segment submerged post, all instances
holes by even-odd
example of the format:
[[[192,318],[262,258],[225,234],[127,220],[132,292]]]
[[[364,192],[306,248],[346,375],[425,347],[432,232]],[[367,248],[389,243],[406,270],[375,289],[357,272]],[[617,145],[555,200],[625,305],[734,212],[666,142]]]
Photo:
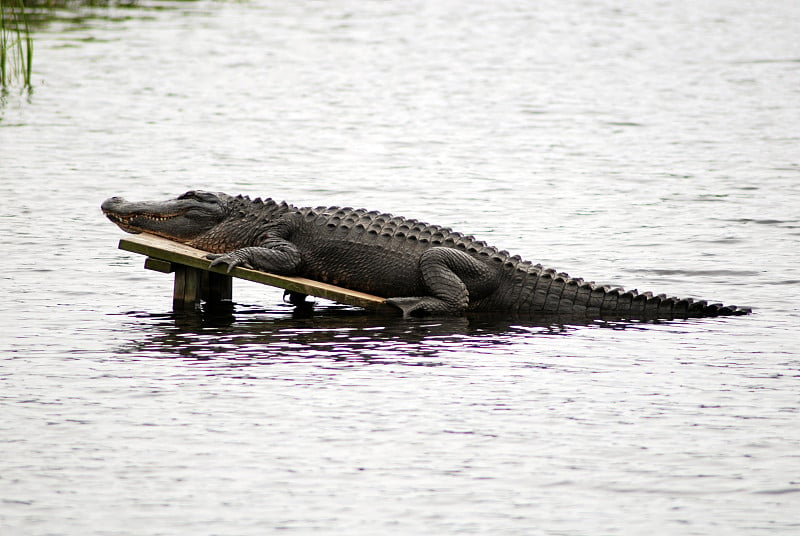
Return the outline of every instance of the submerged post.
[[[198,269],[178,264],[175,268],[175,275],[173,293],[173,309],[177,311],[184,310],[193,310],[199,306],[201,297],[202,271]]]
[[[224,274],[206,271],[201,271],[202,275],[201,299],[211,304],[219,304],[232,301],[232,277]]]
[[[173,300],[173,309],[178,310],[191,310],[197,308],[202,300],[213,306],[223,305],[232,301],[232,277],[226,274],[213,272],[169,261],[148,257],[145,262],[145,269],[166,273],[174,273]]]

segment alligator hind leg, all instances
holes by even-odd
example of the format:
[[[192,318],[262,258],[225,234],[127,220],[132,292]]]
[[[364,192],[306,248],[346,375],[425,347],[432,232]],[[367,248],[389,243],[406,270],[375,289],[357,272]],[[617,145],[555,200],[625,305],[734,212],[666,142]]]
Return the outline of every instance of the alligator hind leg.
[[[401,309],[405,317],[441,314],[460,314],[468,308],[470,295],[469,288],[481,287],[491,277],[489,268],[466,253],[456,249],[441,247],[434,247],[425,251],[421,257],[419,267],[424,285],[429,294],[425,296],[389,298],[388,303]]]

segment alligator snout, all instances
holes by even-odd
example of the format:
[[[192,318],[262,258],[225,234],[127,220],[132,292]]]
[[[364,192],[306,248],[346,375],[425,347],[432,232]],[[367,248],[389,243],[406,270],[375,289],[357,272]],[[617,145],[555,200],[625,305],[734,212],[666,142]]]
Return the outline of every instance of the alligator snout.
[[[105,200],[101,205],[101,210],[105,211],[113,209],[115,206],[125,202],[124,198],[115,196]]]

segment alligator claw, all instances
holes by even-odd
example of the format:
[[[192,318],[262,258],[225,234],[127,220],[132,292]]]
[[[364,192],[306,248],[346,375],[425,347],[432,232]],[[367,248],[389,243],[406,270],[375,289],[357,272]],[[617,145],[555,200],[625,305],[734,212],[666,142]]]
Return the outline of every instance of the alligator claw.
[[[226,254],[207,254],[205,258],[212,260],[210,267],[214,267],[222,265],[227,265],[227,272],[230,273],[236,266],[250,267],[246,260],[240,257],[230,253]]]
[[[403,318],[408,318],[412,317],[419,307],[419,300],[406,298],[386,298],[386,303],[397,308],[402,312]]]

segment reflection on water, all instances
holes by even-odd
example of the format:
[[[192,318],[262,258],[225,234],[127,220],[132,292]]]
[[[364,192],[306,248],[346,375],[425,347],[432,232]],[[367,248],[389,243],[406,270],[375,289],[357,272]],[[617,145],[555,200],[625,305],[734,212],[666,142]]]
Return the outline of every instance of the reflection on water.
[[[96,24],[103,21],[114,22],[123,22],[131,18],[146,18],[149,11],[162,11],[171,7],[175,8],[195,0],[46,0],[24,0],[27,22],[35,38],[36,32],[44,31],[54,24],[65,24],[61,31],[69,31],[81,28],[91,28],[92,23]]]
[[[509,323],[472,321],[464,317],[421,320],[408,320],[377,317],[354,310],[333,309],[308,317],[278,316],[271,318],[252,310],[232,316],[181,314],[160,319],[145,315],[134,315],[134,321],[147,327],[147,336],[120,349],[120,353],[144,357],[176,357],[200,359],[244,359],[288,361],[314,359],[343,361],[360,360],[369,363],[400,363],[412,365],[433,365],[441,363],[441,351],[454,346],[461,351],[480,351],[486,348],[496,349],[504,344],[503,338],[518,335],[531,335],[541,330],[552,335],[567,333],[568,327],[551,325],[524,327]]]
[[[312,312],[290,312],[263,309],[253,306],[240,306],[234,311],[221,312],[217,310],[158,315],[142,312],[128,312],[130,330],[142,330],[142,337],[116,349],[117,353],[139,359],[173,357],[207,360],[215,359],[250,360],[260,363],[273,361],[290,362],[312,359],[435,366],[443,364],[442,355],[448,352],[502,354],[505,347],[534,343],[537,338],[567,336],[579,329],[643,330],[656,325],[671,324],[665,320],[644,321],[592,320],[543,315],[535,318],[511,318],[498,315],[472,314],[461,317],[439,317],[415,319],[369,314],[357,309],[344,306],[329,305]],[[691,320],[679,320],[672,324],[680,331],[680,323],[691,324]]]

